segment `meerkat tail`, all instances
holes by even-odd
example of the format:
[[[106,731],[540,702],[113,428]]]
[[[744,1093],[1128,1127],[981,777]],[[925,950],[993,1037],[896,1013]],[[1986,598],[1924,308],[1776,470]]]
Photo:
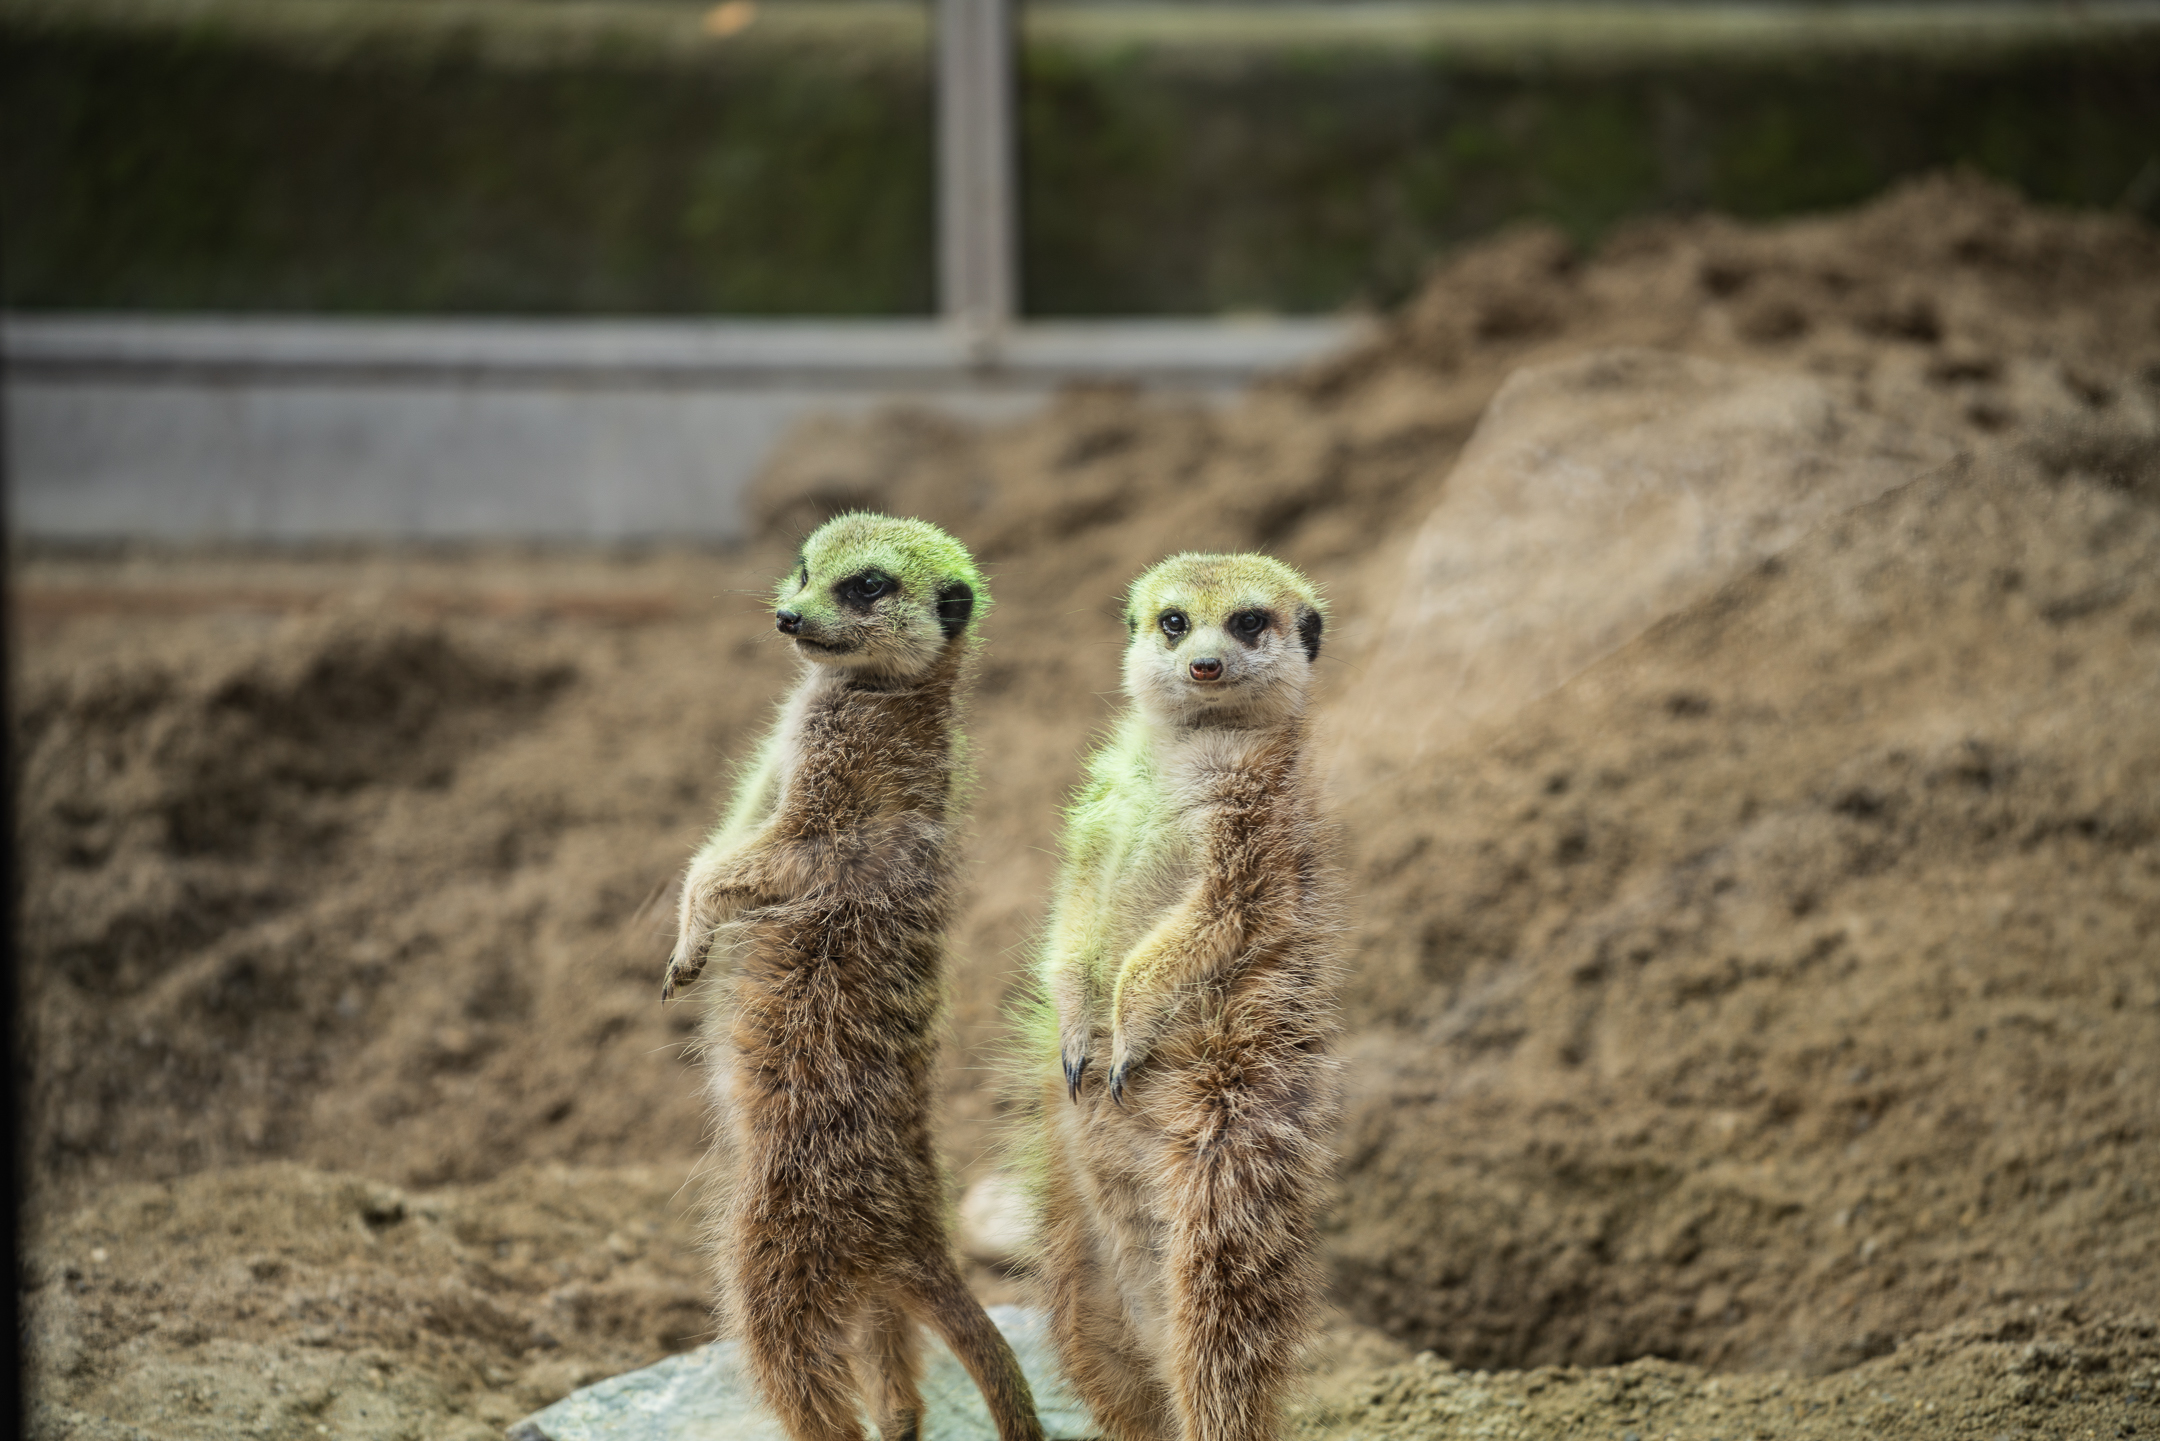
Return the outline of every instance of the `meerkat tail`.
[[[1027,1378],[1012,1348],[968,1289],[957,1270],[948,1260],[941,1267],[933,1264],[917,1282],[917,1300],[922,1321],[936,1330],[981,1391],[1001,1441],[1041,1441],[1042,1433]]]
[[[1169,1272],[1174,1353],[1170,1367],[1182,1441],[1266,1441],[1277,1433],[1283,1400],[1295,1374],[1313,1300],[1311,1206],[1286,1179],[1277,1140],[1231,1125],[1204,1151],[1188,1159],[1166,1185],[1172,1219]]]

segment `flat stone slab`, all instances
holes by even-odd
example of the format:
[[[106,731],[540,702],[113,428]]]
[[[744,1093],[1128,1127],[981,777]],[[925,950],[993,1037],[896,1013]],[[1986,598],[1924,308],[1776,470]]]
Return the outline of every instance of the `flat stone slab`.
[[[788,1441],[782,1425],[756,1396],[737,1341],[717,1342],[577,1391],[509,1428],[508,1441]],[[1012,1306],[988,1307],[990,1317],[1011,1344],[1031,1384],[1046,1437],[1053,1441],[1077,1441],[1100,1434],[1085,1408],[1060,1380],[1047,1319],[1040,1311]],[[953,1354],[933,1336],[925,1334],[922,1388],[925,1404],[921,1441],[996,1441],[996,1432],[980,1394]]]

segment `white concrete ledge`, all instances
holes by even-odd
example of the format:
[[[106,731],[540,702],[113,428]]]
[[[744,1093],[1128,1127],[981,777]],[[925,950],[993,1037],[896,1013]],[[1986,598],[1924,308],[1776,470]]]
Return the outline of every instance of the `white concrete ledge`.
[[[245,539],[521,537],[602,540],[660,537],[727,541],[743,533],[742,494],[786,428],[812,412],[856,413],[898,399],[981,420],[1020,414],[1067,383],[1124,380],[1159,389],[1227,394],[1262,374],[1315,359],[1354,335],[1353,321],[1128,321],[1025,325],[986,355],[958,332],[932,322],[404,320],[226,317],[11,316],[0,320],[14,526],[29,538]]]
[[[1144,319],[1037,323],[1016,328],[991,348],[944,324],[922,321],[444,320],[191,316],[12,315],[0,319],[0,350],[12,375],[47,382],[77,377],[187,380],[232,378],[300,384],[336,379],[460,379],[497,385],[567,380],[627,389],[657,382],[769,387],[802,385],[854,389],[866,383],[930,388],[1044,387],[1092,379],[1128,378],[1147,383],[1194,386],[1243,383],[1257,374],[1301,363],[1345,342],[1355,322],[1335,318],[1198,321]]]

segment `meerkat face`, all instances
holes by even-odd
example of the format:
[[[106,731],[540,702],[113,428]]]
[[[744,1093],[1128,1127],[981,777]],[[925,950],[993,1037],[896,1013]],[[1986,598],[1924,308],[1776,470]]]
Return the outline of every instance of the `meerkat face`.
[[[898,678],[920,673],[963,636],[988,603],[983,581],[965,547],[944,532],[924,522],[858,512],[838,516],[818,528],[803,545],[794,570],[777,585],[775,623],[809,663]]]
[[[1294,569],[1268,556],[1182,554],[1162,562],[1142,575],[1130,589],[1126,617],[1130,639],[1125,662],[1126,693],[1150,715],[1187,724],[1266,725],[1300,711],[1324,628],[1324,608],[1313,586]]]

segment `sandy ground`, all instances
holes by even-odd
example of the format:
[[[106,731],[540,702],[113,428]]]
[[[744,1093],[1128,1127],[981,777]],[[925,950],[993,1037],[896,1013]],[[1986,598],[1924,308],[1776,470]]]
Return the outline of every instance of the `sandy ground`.
[[[760,600],[803,528],[850,503],[926,515],[974,543],[996,590],[971,723],[980,772],[944,1094],[955,1191],[994,1171],[1000,1025],[1050,878],[1056,804],[1114,702],[1122,582],[1168,550],[1265,546],[1313,572],[1333,599],[1322,722],[1359,924],[1349,947],[1342,1194],[1327,1235],[1339,1310],[1296,1427],[1308,1436],[2139,1436],[2160,1430],[2160,576],[2160,239],[2126,219],[2044,213],[1971,181],[1934,180],[1852,214],[1761,230],[1710,218],[1638,226],[1590,257],[1528,231],[1465,252],[1367,347],[1217,410],[1081,391],[1034,420],[982,431],[907,412],[806,428],[760,484],[760,539],[736,552],[33,553],[17,566],[32,1357],[41,1436],[480,1437],[576,1385],[696,1343],[706,1328],[690,1198],[702,1148],[685,1009],[656,1003],[672,878],[790,673]],[[1404,638],[1452,467],[1507,376],[1621,346],[1649,346],[1808,381],[1844,414],[1903,436],[1912,476],[1492,709],[1434,730]],[[978,1264],[986,1297],[1023,1295],[1024,1279]]]

